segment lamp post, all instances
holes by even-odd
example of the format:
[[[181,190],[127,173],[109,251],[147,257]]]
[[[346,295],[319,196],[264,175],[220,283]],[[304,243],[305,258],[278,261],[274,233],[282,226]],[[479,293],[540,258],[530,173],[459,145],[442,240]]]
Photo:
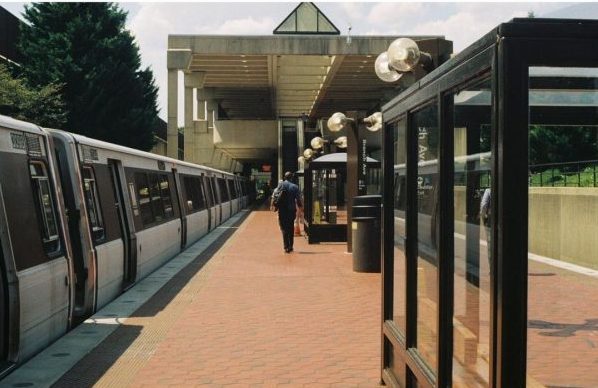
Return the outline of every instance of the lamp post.
[[[368,117],[364,117],[364,112],[358,111],[350,111],[346,115],[340,112],[334,113],[327,122],[328,128],[331,132],[338,132],[344,128],[347,128],[347,135],[344,139],[340,138],[336,140],[346,145],[347,149],[347,187],[346,191],[347,195],[346,201],[347,207],[347,248],[350,253],[352,250],[352,203],[355,196],[367,194],[367,140],[363,133],[362,127],[374,133],[382,128],[382,116],[379,111]]]

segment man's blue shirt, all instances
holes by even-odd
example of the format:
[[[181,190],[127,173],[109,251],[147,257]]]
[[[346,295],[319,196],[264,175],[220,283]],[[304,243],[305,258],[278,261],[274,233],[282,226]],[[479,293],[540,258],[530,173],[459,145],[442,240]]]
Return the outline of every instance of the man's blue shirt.
[[[284,213],[288,214],[291,213],[295,213],[296,208],[296,204],[301,207],[302,205],[299,189],[297,185],[285,180],[277,187],[277,191],[278,190],[282,189],[286,191],[284,195],[284,199],[283,203],[279,205],[279,213]]]

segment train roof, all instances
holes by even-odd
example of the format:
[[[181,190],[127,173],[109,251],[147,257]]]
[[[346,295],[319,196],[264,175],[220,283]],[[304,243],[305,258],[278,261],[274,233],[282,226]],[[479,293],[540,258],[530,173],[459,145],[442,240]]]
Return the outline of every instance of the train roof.
[[[194,168],[201,168],[211,172],[220,173],[227,175],[234,176],[234,174],[224,171],[205,166],[183,161],[152,153],[103,141],[95,139],[78,134],[71,133],[66,131],[55,129],[45,128],[50,131],[61,133],[72,136],[76,142],[81,144],[104,149],[152,159],[189,167]]]
[[[42,128],[34,124],[9,117],[8,116],[0,115],[0,126],[3,127],[41,135],[45,134]]]

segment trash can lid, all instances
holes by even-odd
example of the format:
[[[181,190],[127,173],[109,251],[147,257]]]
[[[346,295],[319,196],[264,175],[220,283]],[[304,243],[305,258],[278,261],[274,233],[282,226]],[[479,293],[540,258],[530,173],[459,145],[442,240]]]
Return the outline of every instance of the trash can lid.
[[[353,206],[369,205],[372,206],[381,206],[381,195],[364,195],[360,196],[355,196],[353,199]]]
[[[353,216],[352,221],[360,221],[371,220],[375,220],[378,218],[376,217],[361,216],[359,217],[354,217]]]

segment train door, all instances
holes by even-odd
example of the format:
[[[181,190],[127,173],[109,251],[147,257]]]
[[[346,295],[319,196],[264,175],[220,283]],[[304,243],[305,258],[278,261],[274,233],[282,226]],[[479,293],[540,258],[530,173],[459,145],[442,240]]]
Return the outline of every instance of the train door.
[[[179,207],[181,222],[181,250],[185,248],[187,241],[187,229],[186,208],[182,204],[184,203],[182,195],[180,177],[176,169],[172,169],[173,175],[174,177],[176,194]]]
[[[202,173],[200,181],[200,189],[205,200],[207,210],[208,218],[208,232],[213,229],[213,209],[212,210],[213,203],[213,199],[209,193],[206,178]]]
[[[131,208],[129,201],[127,201],[126,183],[124,177],[124,170],[120,161],[118,160],[109,159],[108,162],[112,185],[114,193],[115,203],[117,210],[122,239],[124,246],[124,265],[123,290],[127,289],[136,281],[137,256],[136,237]]]
[[[209,179],[213,197],[216,205],[216,221],[215,225],[219,225],[222,221],[222,210],[221,197],[218,192],[216,186],[216,182],[215,184],[216,178],[214,177],[210,177]]]

